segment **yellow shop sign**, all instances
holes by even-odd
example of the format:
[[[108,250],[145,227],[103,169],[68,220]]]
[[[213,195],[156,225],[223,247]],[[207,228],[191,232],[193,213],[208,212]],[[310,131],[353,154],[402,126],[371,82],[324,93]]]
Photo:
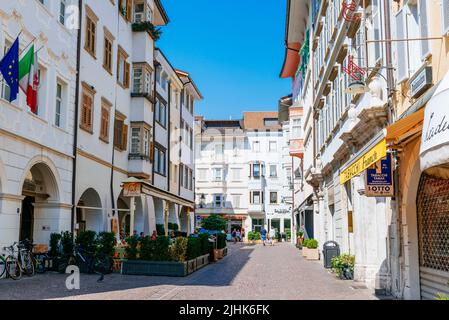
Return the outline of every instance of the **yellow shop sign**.
[[[359,175],[361,173],[375,163],[380,160],[386,157],[386,140],[384,139],[358,159],[352,164],[340,173],[340,183],[343,184],[355,176]]]

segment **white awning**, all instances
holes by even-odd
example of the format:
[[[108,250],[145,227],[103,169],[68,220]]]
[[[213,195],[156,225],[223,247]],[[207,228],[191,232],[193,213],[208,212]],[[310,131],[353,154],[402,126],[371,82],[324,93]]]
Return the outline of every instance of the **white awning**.
[[[439,84],[432,97],[427,104],[424,115],[420,154],[420,164],[422,172],[432,167],[448,163],[449,161],[449,109],[448,105],[449,97],[449,74],[448,72]]]

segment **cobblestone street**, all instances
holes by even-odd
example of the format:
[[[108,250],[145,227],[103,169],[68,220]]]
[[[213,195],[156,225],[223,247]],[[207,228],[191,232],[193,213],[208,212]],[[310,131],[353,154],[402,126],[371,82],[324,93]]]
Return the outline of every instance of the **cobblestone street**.
[[[106,276],[103,282],[97,283],[98,275],[81,275],[81,289],[70,291],[65,288],[65,275],[54,273],[48,273],[30,278],[24,277],[21,281],[0,280],[0,299],[117,299],[121,300],[132,299],[153,299],[157,300],[174,299],[208,300],[215,299],[355,299],[376,299],[372,292],[362,286],[351,281],[343,281],[339,280],[322,266],[322,261],[317,262],[304,260],[300,255],[300,251],[289,244],[278,244],[273,247],[260,245],[248,246],[241,244],[234,245],[230,243],[228,256],[217,263],[209,265],[193,274],[184,278],[155,277],[139,276],[124,276],[116,274]]]

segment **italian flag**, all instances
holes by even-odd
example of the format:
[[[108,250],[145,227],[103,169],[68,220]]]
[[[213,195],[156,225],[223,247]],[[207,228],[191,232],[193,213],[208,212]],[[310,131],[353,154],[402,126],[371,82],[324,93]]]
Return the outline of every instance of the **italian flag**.
[[[33,113],[36,113],[37,109],[37,93],[39,82],[37,53],[34,52],[34,44],[28,51],[19,62],[19,85],[27,97],[27,104],[30,108]]]

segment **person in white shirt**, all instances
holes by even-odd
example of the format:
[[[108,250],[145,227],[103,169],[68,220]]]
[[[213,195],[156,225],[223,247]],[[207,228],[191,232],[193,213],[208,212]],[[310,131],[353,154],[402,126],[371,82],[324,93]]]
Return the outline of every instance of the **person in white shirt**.
[[[269,235],[270,239],[270,243],[272,247],[274,244],[274,240],[276,236],[276,232],[274,228],[271,228]]]

